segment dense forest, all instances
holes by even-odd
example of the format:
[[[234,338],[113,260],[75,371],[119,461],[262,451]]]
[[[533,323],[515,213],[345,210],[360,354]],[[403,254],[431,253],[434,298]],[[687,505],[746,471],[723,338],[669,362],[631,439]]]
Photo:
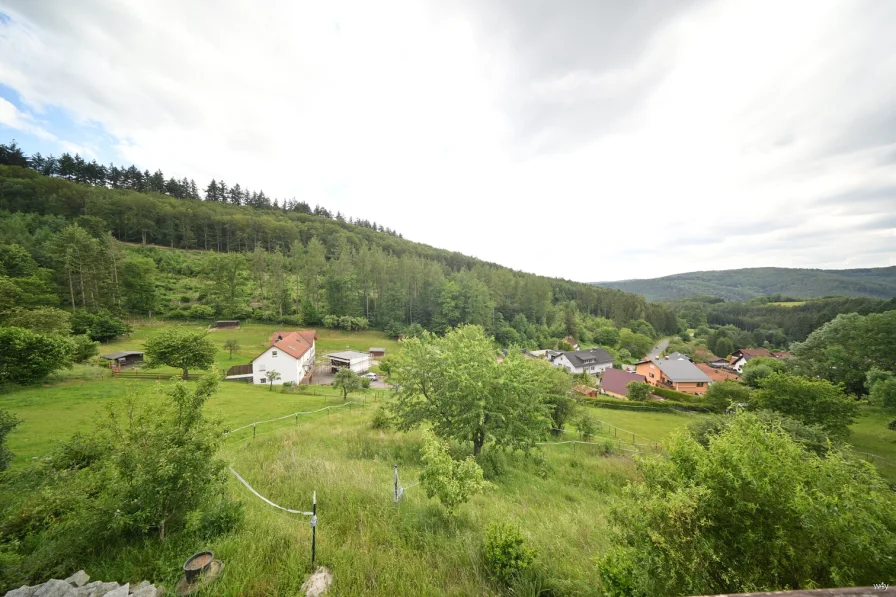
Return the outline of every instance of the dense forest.
[[[630,326],[656,335],[676,332],[681,324],[670,309],[629,293],[574,282],[525,274],[456,253],[438,249],[328,215],[203,200],[182,199],[162,193],[84,184],[42,174],[29,167],[0,166],[0,236],[8,247],[21,246],[35,263],[21,267],[23,276],[6,271],[2,283],[39,304],[60,304],[95,312],[103,310],[190,318],[251,318],[302,325],[332,324],[344,327],[371,325],[395,334],[410,326],[440,331],[462,323],[482,324],[504,344],[544,345],[570,334],[578,338],[602,328]],[[630,349],[643,346],[642,337]]]
[[[772,267],[684,273],[653,279],[600,282],[596,284],[606,288],[613,288],[642,295],[649,301],[658,301],[697,296],[712,296],[731,301],[747,301],[753,298],[777,294],[814,298],[829,296],[863,296],[889,299],[896,296],[896,266],[876,268],[836,270],[781,268]]]

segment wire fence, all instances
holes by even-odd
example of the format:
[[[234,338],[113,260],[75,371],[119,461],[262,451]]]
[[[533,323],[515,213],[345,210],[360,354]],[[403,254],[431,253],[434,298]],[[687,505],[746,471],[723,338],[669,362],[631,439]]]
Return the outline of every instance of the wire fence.
[[[351,409],[352,405],[364,406],[364,404],[353,401],[349,401],[338,405],[328,406],[312,411],[299,411],[278,417],[254,422],[236,428],[225,432],[224,435],[226,437],[238,432],[249,428],[253,428],[253,438],[256,434],[257,426],[281,421],[294,418],[298,424],[298,416],[305,416],[327,411],[345,408]]]

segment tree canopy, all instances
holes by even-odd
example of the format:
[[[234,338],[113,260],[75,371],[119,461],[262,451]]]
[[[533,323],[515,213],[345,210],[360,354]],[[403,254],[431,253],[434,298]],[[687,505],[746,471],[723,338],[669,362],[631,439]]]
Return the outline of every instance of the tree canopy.
[[[825,429],[829,435],[842,438],[849,434],[849,427],[858,415],[858,405],[854,399],[846,395],[841,387],[823,379],[814,379],[780,373],[774,373],[760,380],[760,388],[752,393],[749,405],[751,409],[765,409],[779,412],[809,425],[817,425]]]
[[[148,339],[145,346],[145,351],[150,367],[156,367],[164,365],[181,369],[183,378],[187,380],[189,369],[208,369],[213,365],[216,352],[215,348],[208,336],[208,332],[204,330],[193,330],[182,327],[171,327],[165,329]]]
[[[478,454],[488,442],[502,448],[528,450],[535,441],[548,433],[551,425],[549,414],[548,396],[563,389],[556,384],[554,368],[542,361],[526,359],[517,351],[511,350],[500,364],[497,359],[494,344],[481,327],[469,325],[451,329],[442,337],[426,332],[419,338],[403,340],[403,350],[392,359],[390,380],[398,389],[392,408],[399,428],[410,429],[427,422],[439,437],[472,443],[474,454]]]

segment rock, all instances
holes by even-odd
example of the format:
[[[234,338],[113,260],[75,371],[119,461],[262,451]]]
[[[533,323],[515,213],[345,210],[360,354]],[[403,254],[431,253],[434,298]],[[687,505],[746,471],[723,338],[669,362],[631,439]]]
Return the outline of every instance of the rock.
[[[143,580],[136,586],[134,590],[141,589],[145,587],[152,585],[149,581],[145,580]]]
[[[104,594],[104,597],[128,597],[130,591],[128,582],[126,584],[118,587],[109,592]]]
[[[75,597],[75,589],[66,581],[55,579],[53,579],[41,585],[37,586],[35,591],[32,595],[32,597]]]
[[[138,585],[138,587],[131,593],[131,597],[156,597],[156,588],[147,582],[147,584],[142,586]]]
[[[37,587],[33,587],[24,585],[19,588],[9,591],[5,595],[5,597],[32,597]]]
[[[79,570],[64,580],[66,582],[74,587],[83,587],[90,580],[90,576],[82,570]]]
[[[109,582],[95,581],[77,589],[75,593],[76,597],[102,597],[120,586],[115,582]]]
[[[302,586],[300,590],[305,593],[306,597],[318,597],[326,593],[329,587],[332,583],[332,576],[329,570],[325,567],[321,566],[310,576]]]

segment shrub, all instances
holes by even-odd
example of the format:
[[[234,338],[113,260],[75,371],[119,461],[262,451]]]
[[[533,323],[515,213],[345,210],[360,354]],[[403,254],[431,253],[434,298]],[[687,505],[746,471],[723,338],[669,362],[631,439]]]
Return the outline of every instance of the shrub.
[[[774,373],[760,381],[760,389],[753,392],[749,407],[754,410],[775,410],[809,425],[818,425],[824,428],[827,434],[833,437],[845,437],[849,435],[849,427],[858,415],[858,405],[855,400],[845,394],[842,387],[822,379],[813,379],[780,373]]]
[[[492,522],[487,529],[484,550],[484,560],[487,571],[493,579],[506,586],[531,567],[536,555],[536,550],[526,544],[518,528],[508,523],[498,523]]]
[[[384,430],[390,428],[391,424],[391,421],[388,413],[384,407],[379,407],[374,413],[371,423],[371,428],[378,430]]]
[[[888,423],[888,429],[895,431],[896,431],[896,419],[894,419]]]
[[[648,400],[652,392],[652,388],[649,384],[640,382],[633,382],[627,383],[628,395],[629,400],[642,402]]]
[[[369,389],[371,386],[371,381],[369,378],[365,376],[361,376],[360,378],[361,386],[362,389]]]
[[[215,314],[214,310],[212,307],[205,305],[192,305],[188,311],[188,318],[194,320],[210,320],[214,318]]]
[[[602,594],[641,596],[700,595],[827,586],[864,586],[892,570],[892,554],[896,552],[896,497],[873,466],[834,449],[823,456],[802,449],[780,425],[763,423],[754,413],[742,412],[703,446],[690,436],[679,434],[666,443],[669,458],[651,457],[638,462],[644,480],[627,488],[623,499],[611,512],[617,548],[599,559],[598,568]]]
[[[54,334],[66,336],[72,332],[71,313],[52,307],[42,307],[32,310],[17,310],[6,319],[5,326],[25,328],[37,333],[48,334]]]
[[[598,431],[598,427],[593,417],[592,418],[589,414],[582,412],[576,421],[576,426],[583,440],[588,441],[594,437]]]
[[[749,402],[751,391],[749,388],[737,382],[730,380],[714,383],[709,386],[705,395],[705,401],[715,412],[722,413],[726,412],[728,408],[735,404],[745,404]]]
[[[76,335],[71,337],[72,347],[71,360],[76,363],[81,363],[90,360],[98,355],[99,349],[99,343],[92,340],[86,335]]]
[[[420,476],[420,483],[429,498],[435,497],[442,503],[449,515],[453,515],[457,507],[467,501],[486,486],[483,476],[483,471],[472,457],[459,461],[453,460],[449,454],[446,445],[427,430],[423,432],[422,459],[424,468]]]
[[[47,334],[39,334],[23,328],[11,327],[2,327],[0,331],[0,386],[8,383],[25,384],[38,382],[54,371],[70,366],[74,343],[68,338]]]

